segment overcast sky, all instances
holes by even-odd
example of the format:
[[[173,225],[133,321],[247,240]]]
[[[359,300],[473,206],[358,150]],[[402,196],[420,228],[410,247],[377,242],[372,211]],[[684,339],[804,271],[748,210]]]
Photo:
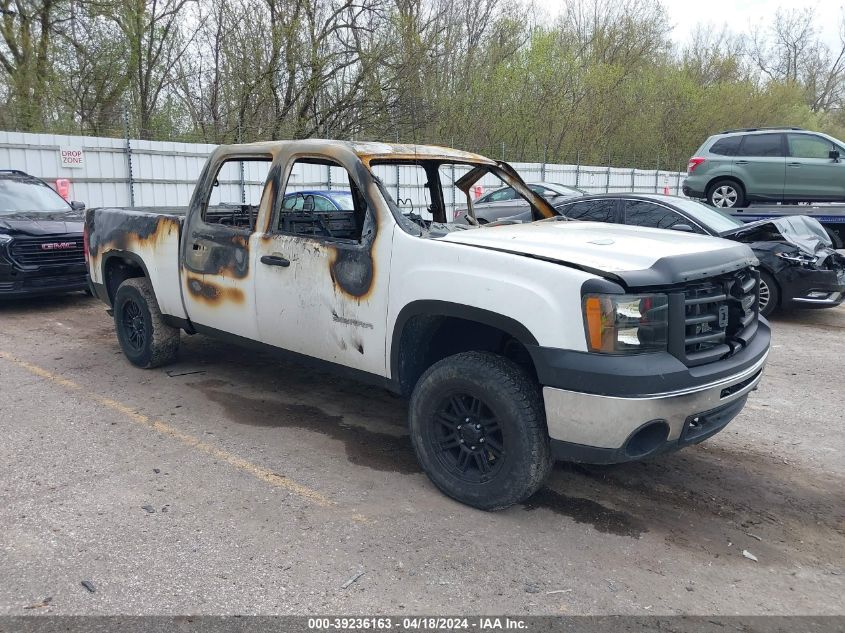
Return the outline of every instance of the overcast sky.
[[[673,38],[679,44],[686,43],[691,32],[698,23],[710,23],[719,28],[726,24],[733,31],[739,33],[748,32],[758,25],[764,26],[773,22],[775,12],[779,9],[790,9],[808,6],[815,8],[817,18],[816,22],[824,40],[831,48],[839,46],[839,31],[844,0],[707,0],[703,1],[689,0],[661,0],[668,12],[670,23],[674,27]],[[552,14],[556,13],[565,0],[537,0],[539,5]]]
[[[726,23],[731,30],[738,32],[749,31],[759,24],[768,26],[773,20],[773,16],[779,8],[784,10],[796,8],[811,7],[815,9],[817,25],[824,40],[831,47],[839,45],[838,29],[840,24],[843,0],[747,0],[743,2],[735,0],[709,0],[700,4],[691,3],[686,0],[663,0],[675,28],[674,39],[683,44],[698,22],[709,22],[720,28]]]

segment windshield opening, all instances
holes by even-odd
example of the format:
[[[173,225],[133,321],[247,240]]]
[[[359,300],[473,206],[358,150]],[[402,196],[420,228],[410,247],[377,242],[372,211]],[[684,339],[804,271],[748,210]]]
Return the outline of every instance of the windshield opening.
[[[370,161],[371,173],[388,205],[400,221],[400,226],[408,230],[408,222],[428,233],[434,225],[437,232],[447,230],[458,230],[485,223],[476,221],[474,209],[484,195],[497,190],[508,190],[539,218],[551,215],[553,210],[547,201],[530,189],[508,165],[465,162],[439,159],[416,160],[387,158]],[[513,215],[523,210],[514,207]]]
[[[0,215],[9,215],[22,212],[29,212],[52,213],[70,210],[70,205],[50,187],[40,181],[18,178],[0,178]]]

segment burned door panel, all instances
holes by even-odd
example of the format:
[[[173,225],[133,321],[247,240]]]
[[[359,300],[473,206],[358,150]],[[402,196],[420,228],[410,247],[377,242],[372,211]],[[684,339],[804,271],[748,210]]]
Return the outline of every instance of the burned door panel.
[[[253,293],[254,289],[252,246],[259,238],[256,229],[264,219],[262,210],[267,208],[275,198],[272,183],[278,172],[273,170],[273,154],[263,149],[250,152],[243,147],[236,151],[217,150],[212,156],[203,173],[194,195],[182,245],[182,263],[181,278],[183,297],[188,315],[194,324],[209,327],[253,339],[258,339]],[[266,177],[260,198],[242,200],[244,188],[232,187],[234,175],[226,173],[242,163],[257,161],[267,164]]]
[[[368,171],[355,154],[344,148],[333,148],[331,152],[312,157],[292,154],[280,157],[286,166],[282,182],[287,182],[297,160],[327,160],[346,169],[356,204],[349,213],[356,215],[355,233],[333,234],[315,213],[312,220],[305,211],[295,222],[285,220],[280,204],[276,205],[269,229],[257,242],[253,257],[258,330],[262,341],[282,348],[385,376],[385,341],[383,329],[377,326],[386,319],[389,262],[391,235],[382,233],[380,219],[390,212],[383,204]],[[295,226],[306,227],[313,221],[312,235],[303,227],[300,233],[285,233]],[[285,266],[274,265],[280,258],[290,263]],[[262,258],[269,258],[269,264],[262,262]]]

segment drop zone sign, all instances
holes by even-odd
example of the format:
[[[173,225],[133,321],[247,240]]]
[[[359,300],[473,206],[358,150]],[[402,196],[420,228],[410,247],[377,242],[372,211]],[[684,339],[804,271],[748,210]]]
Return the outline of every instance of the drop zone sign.
[[[66,168],[84,168],[84,154],[82,148],[66,147],[60,147],[60,166]]]

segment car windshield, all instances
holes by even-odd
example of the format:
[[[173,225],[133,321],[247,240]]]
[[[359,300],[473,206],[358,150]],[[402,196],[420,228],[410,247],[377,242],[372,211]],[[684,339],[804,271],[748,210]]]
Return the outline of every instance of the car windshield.
[[[353,210],[354,206],[353,199],[351,193],[342,193],[332,192],[330,196],[341,210]]]
[[[54,213],[58,211],[67,211],[70,207],[54,190],[40,182],[15,178],[0,178],[0,215],[8,215],[23,212],[37,212]]]
[[[743,222],[721,211],[714,208],[695,201],[682,198],[674,198],[671,203],[689,215],[705,227],[718,233],[729,231],[743,225]]]

